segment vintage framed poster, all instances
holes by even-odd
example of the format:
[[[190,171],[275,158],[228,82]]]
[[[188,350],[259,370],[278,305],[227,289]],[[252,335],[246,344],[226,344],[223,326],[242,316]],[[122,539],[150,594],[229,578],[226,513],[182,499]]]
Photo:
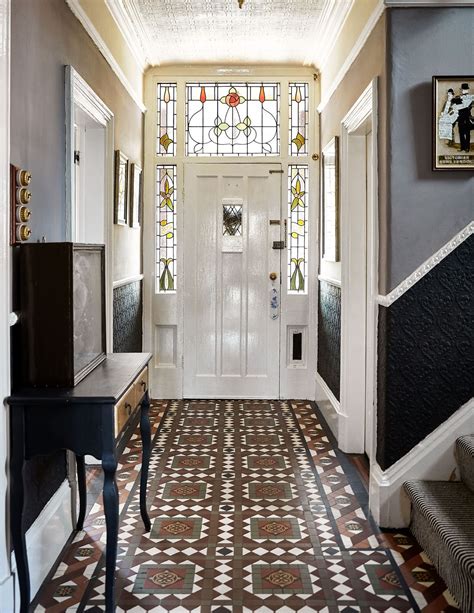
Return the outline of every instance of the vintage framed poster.
[[[129,165],[128,158],[119,150],[115,150],[115,171],[114,194],[114,224],[126,225],[128,217],[128,175]]]
[[[141,195],[142,191],[141,184],[142,186],[141,180],[142,170],[139,165],[132,163],[130,170],[130,226],[136,228],[140,227],[141,219]]]
[[[322,151],[322,258],[327,261],[335,262],[339,261],[339,139],[336,135],[326,146]]]
[[[433,76],[433,170],[474,170],[474,132],[470,135],[474,128],[474,76]]]

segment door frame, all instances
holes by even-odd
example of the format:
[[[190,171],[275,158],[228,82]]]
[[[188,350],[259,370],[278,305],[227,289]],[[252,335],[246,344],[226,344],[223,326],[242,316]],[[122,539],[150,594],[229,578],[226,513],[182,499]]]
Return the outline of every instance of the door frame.
[[[310,153],[319,151],[319,118],[315,110],[309,115],[311,141],[308,156],[290,157],[288,150],[288,83],[302,81],[309,83],[311,109],[315,109],[319,96],[319,80],[312,67],[272,66],[191,66],[151,67],[146,73],[144,87],[145,103],[148,110],[145,116],[144,212],[143,348],[155,355],[150,366],[150,393],[153,398],[181,398],[183,389],[184,310],[182,288],[185,275],[179,237],[183,236],[183,217],[181,213],[184,200],[184,166],[189,163],[280,163],[286,174],[289,164],[308,164],[310,184],[308,240],[311,252],[308,265],[308,295],[294,297],[291,308],[287,306],[288,300],[286,286],[282,284],[281,301],[281,333],[282,344],[286,338],[289,325],[305,327],[309,349],[304,369],[280,359],[280,397],[285,398],[315,399],[314,374],[316,370],[316,346],[311,347],[311,339],[316,338],[317,307],[317,282],[319,230],[318,208],[319,196],[319,162]],[[281,84],[280,101],[280,156],[262,156],[186,157],[184,148],[185,138],[185,83],[200,82],[277,82]],[[157,164],[175,164],[177,168],[178,196],[177,206],[178,262],[178,286],[176,294],[155,294],[155,265],[156,243],[155,220],[155,185]],[[174,157],[156,155],[156,123],[157,111],[156,86],[158,82],[177,83],[178,91],[177,114],[177,151]],[[169,326],[173,331],[175,349],[172,363],[160,363],[155,330],[157,325]],[[159,323],[154,321],[153,307],[157,296],[161,297]],[[284,173],[282,183],[282,209],[288,198],[288,185]],[[302,317],[300,305],[306,298],[308,302],[307,314]]]
[[[278,390],[276,396],[262,395],[239,396],[239,399],[279,399],[281,396],[281,376],[280,378],[282,348],[281,344],[284,340],[282,337],[282,325],[278,326],[278,359],[276,367],[277,384]],[[270,157],[265,160],[261,160],[251,163],[242,160],[232,161],[220,157],[220,163],[214,162],[206,165],[210,168],[217,165],[237,168],[240,166],[277,166],[280,171],[282,163],[275,161]],[[284,287],[282,275],[284,270],[286,272],[286,251],[282,249],[279,253],[279,269],[278,273],[280,282],[280,309],[279,322],[281,325],[281,298]],[[186,286],[187,281],[186,268],[184,263],[185,257],[183,248],[183,267],[185,273],[182,278],[183,292],[186,298],[182,301],[183,309],[183,334],[185,327],[185,309],[188,302],[190,290]],[[183,397],[189,397],[184,393],[185,383],[184,368],[186,365],[186,344],[184,341],[183,346]],[[208,398],[234,399],[236,395],[210,394],[205,396]],[[194,165],[191,159],[185,167],[184,177],[186,181],[186,169],[196,167],[202,166],[203,162]],[[283,204],[281,197],[281,180],[280,185],[280,197],[279,216],[280,218],[284,215]],[[284,231],[283,223],[279,227],[279,241],[285,237],[282,234]],[[183,205],[183,214],[191,203],[184,198]],[[183,232],[186,232],[186,218],[183,225]],[[265,271],[265,280],[267,274],[271,271]]]
[[[105,238],[106,316],[106,346],[107,352],[113,352],[113,206],[114,184],[114,114],[95,92],[72,66],[68,65],[65,68],[66,156],[66,168],[65,172],[66,180],[66,240],[76,242],[76,195],[74,153],[75,133],[75,109],[80,109],[97,125],[103,127],[105,134],[104,184],[103,207]]]
[[[341,123],[341,277],[342,281],[341,320],[341,380],[340,411],[338,419],[338,444],[345,453],[365,453],[366,421],[370,429],[366,436],[370,442],[369,461],[375,461],[377,337],[378,253],[378,170],[377,79],[373,79]],[[366,168],[366,157],[365,148],[362,159],[357,133],[368,121],[372,126],[372,185],[365,186]],[[365,291],[360,291],[360,282],[364,280]],[[371,189],[371,198],[367,199],[367,189]],[[364,326],[358,326],[356,321],[364,321]]]

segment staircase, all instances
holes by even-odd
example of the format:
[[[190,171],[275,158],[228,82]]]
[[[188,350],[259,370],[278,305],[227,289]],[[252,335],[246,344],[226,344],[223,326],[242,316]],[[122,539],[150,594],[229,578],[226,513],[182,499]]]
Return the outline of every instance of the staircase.
[[[456,442],[456,456],[460,471],[461,481],[457,482],[412,480],[405,483],[404,488],[412,502],[412,510],[410,530],[431,559],[437,570],[464,613],[474,613],[474,434],[458,438]]]

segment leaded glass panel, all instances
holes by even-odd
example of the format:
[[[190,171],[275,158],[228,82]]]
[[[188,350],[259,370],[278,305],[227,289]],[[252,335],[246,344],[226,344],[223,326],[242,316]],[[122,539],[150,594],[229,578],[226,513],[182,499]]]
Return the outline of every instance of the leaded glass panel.
[[[293,294],[302,294],[307,293],[307,272],[308,236],[308,165],[290,165],[288,175],[288,293]]]
[[[294,156],[308,155],[308,134],[309,112],[309,83],[289,83],[289,155]]]
[[[156,262],[157,286],[158,293],[167,293],[176,291],[177,271],[177,237],[176,233],[177,227],[176,213],[177,197],[177,178],[176,165],[158,165],[156,179],[156,230],[157,258]]]
[[[242,236],[242,205],[229,205],[225,204],[223,207],[223,235],[236,236]]]
[[[280,85],[276,83],[188,83],[186,87],[186,156],[266,156],[279,155],[280,151],[279,115],[280,95]]]
[[[158,122],[157,131],[157,153],[160,155],[174,156],[176,153],[176,110],[177,88],[176,83],[159,83],[157,87],[157,106],[158,110],[157,117]]]

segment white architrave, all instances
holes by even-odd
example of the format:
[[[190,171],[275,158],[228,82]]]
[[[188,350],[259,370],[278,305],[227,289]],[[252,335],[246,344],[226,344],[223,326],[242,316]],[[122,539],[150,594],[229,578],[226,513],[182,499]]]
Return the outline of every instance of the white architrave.
[[[363,453],[365,449],[366,421],[371,449],[367,451],[370,458],[374,457],[374,446],[376,391],[376,362],[378,266],[378,239],[377,212],[378,208],[377,163],[377,82],[375,78],[369,85],[343,120],[341,126],[341,282],[341,384],[339,424],[339,445],[343,451],[351,453]],[[356,131],[368,121],[372,124],[372,185],[365,186],[366,177],[365,160],[365,136],[361,148],[360,137],[355,135]]]
[[[74,126],[75,110],[80,109],[84,112],[96,123],[104,127],[105,131],[105,198],[104,222],[106,241],[106,293],[107,351],[111,353],[113,342],[113,273],[112,269],[113,257],[113,205],[114,183],[114,114],[72,66],[65,66],[65,73],[66,154],[66,241],[76,241],[76,235],[74,152]]]
[[[0,139],[0,349],[0,396],[2,401],[0,407],[0,565],[0,609],[7,611],[13,611],[14,584],[10,566],[9,541],[9,531],[6,511],[8,507],[7,492],[8,438],[9,427],[8,408],[3,401],[10,393],[10,329],[11,285],[9,233],[10,214],[9,209],[10,117],[10,0],[0,0],[0,81],[3,85],[0,89]]]

